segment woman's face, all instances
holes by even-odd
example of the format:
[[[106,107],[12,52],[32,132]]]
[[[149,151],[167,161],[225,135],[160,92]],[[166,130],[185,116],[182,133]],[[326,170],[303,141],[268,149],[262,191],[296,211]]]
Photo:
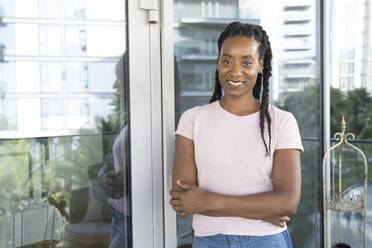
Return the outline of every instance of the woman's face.
[[[234,36],[225,40],[222,45],[219,59],[218,60],[218,72],[220,83],[226,95],[237,97],[253,94],[253,90],[258,73],[262,72],[263,60],[259,58],[259,45],[256,40],[242,36]]]

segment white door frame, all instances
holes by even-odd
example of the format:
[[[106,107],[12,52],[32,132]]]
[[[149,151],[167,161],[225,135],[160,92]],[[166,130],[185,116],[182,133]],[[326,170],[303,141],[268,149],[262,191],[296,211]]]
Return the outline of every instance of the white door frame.
[[[177,247],[177,238],[176,215],[170,204],[170,198],[169,191],[172,186],[172,177],[171,179],[173,164],[173,159],[175,147],[175,138],[174,134],[175,130],[175,104],[174,59],[174,40],[173,17],[173,0],[162,0],[161,13],[162,18],[161,22],[162,24],[161,28],[162,59],[162,94],[163,102],[162,106],[163,116],[163,155],[164,167],[163,171],[164,175],[164,243],[164,248],[173,248]]]
[[[169,203],[170,197],[168,192],[171,188],[171,173],[173,165],[173,159],[175,143],[174,133],[175,129],[175,114],[174,69],[174,41],[173,18],[173,0],[159,0],[162,2],[161,9],[161,16],[163,17],[161,21],[161,44],[163,49],[161,54],[162,60],[162,96],[163,102],[162,107],[163,115],[163,156],[164,166],[163,170],[164,176],[164,182],[163,184],[164,190],[164,248],[173,248],[177,247],[176,215]],[[324,136],[321,139],[325,149],[329,148],[330,117],[329,80],[330,75],[329,58],[329,29],[330,21],[327,11],[329,10],[330,0],[321,1],[317,0],[319,4],[322,4],[322,12],[319,12],[324,21],[322,24],[323,33],[320,34],[324,44],[323,51],[324,56],[323,67],[324,74],[322,79],[324,83],[324,109],[322,110],[324,122],[323,131]]]
[[[327,0],[323,1],[318,0],[322,4],[320,13],[323,21],[321,29],[323,32],[318,34],[321,36],[323,47],[323,84],[320,84],[323,89],[323,100],[323,108],[321,111],[323,114],[322,118],[324,122],[322,132],[324,136],[319,139],[322,144],[323,148],[322,155],[324,155],[331,146],[329,137],[331,137],[330,128],[330,98],[331,66],[330,55],[331,57],[330,38],[331,31],[330,28],[331,22],[330,15],[331,1]],[[326,238],[328,244],[324,244],[324,243],[321,237],[321,244],[326,246],[323,248],[327,248],[331,247],[331,225],[327,224],[326,227],[323,225],[323,233],[324,235],[324,227],[327,228],[326,233],[327,236],[322,238]],[[330,173],[329,158],[327,161],[328,165],[325,172],[326,183],[326,192],[330,192],[328,190],[330,186]],[[331,223],[331,216],[329,210],[322,214],[326,216],[327,223]],[[321,218],[320,223],[324,224]]]
[[[129,125],[130,129],[131,153],[132,221],[133,247],[163,247],[163,222],[162,157],[162,137],[161,114],[161,69],[160,46],[160,25],[157,23],[149,23],[148,18],[148,11],[141,8],[146,1],[138,1],[128,0],[128,36],[129,70],[130,120]]]

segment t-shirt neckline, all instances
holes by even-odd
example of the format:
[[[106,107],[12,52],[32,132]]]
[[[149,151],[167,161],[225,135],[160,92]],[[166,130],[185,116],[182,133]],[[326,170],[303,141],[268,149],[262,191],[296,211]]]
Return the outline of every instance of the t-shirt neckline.
[[[247,118],[251,118],[259,114],[260,112],[260,110],[255,112],[248,115],[246,115],[240,116],[232,113],[224,109],[221,105],[219,101],[218,99],[216,102],[216,104],[219,110],[230,116],[236,118],[243,118],[241,119]]]

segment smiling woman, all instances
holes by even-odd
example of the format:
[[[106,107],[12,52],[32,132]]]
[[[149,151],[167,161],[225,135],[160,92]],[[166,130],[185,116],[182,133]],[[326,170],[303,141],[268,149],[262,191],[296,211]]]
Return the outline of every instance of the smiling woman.
[[[231,243],[238,243],[242,247],[293,247],[286,226],[289,216],[295,213],[299,202],[301,188],[300,153],[303,149],[296,121],[291,113],[281,110],[268,104],[269,88],[269,79],[271,75],[271,49],[268,37],[261,26],[234,22],[227,26],[218,39],[218,64],[216,72],[215,90],[209,104],[190,109],[181,116],[176,133],[176,147],[173,174],[173,186],[171,204],[180,216],[193,215],[193,227],[195,234],[193,247],[230,247]],[[222,97],[222,88],[225,93]]]
[[[258,44],[256,40],[240,36],[236,36],[228,39],[223,43],[221,50],[221,56],[219,57],[217,70],[219,70],[219,76],[222,87],[227,94],[235,95],[250,94],[252,95],[252,91],[256,81],[258,73],[262,73],[263,59],[259,57]]]
[[[249,97],[240,99],[249,99],[255,103],[251,104],[247,104],[242,102],[241,107],[234,110],[232,109],[227,109],[228,111],[238,115],[246,115],[258,111],[260,107],[260,102],[254,100],[252,92],[256,83],[258,73],[262,73],[263,60],[260,56],[258,49],[259,46],[256,40],[242,36],[235,36],[226,40],[223,44],[221,50],[221,55],[218,60],[218,67],[217,67],[220,83],[226,95],[237,97],[245,95]],[[226,101],[226,97],[220,100],[220,102],[223,108],[228,108],[228,104],[224,103]],[[252,105],[253,109],[247,109],[247,107],[251,107]],[[237,113],[232,112],[238,110]]]

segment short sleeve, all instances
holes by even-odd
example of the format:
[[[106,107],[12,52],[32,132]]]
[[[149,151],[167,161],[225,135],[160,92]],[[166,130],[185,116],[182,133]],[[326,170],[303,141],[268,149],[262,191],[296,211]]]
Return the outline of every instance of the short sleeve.
[[[178,124],[177,131],[176,129],[175,135],[181,135],[192,140],[194,140],[194,133],[195,125],[197,114],[197,106],[186,111],[182,114]]]
[[[280,122],[278,128],[278,138],[276,143],[275,150],[282,149],[298,149],[302,152],[304,151],[299,130],[296,119],[295,118],[292,113],[289,113],[285,115],[285,116]]]

